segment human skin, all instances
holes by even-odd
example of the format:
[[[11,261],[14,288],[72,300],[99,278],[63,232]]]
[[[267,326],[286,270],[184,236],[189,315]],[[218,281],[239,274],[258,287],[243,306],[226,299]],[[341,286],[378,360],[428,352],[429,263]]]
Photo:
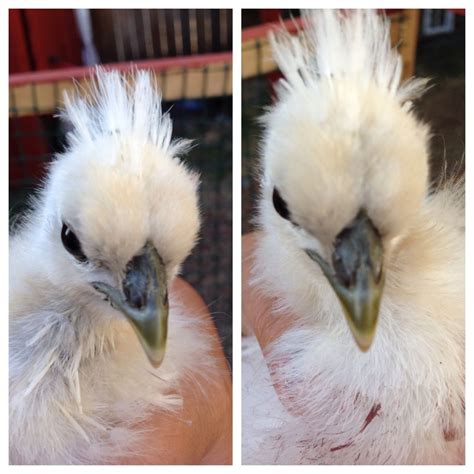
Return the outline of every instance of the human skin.
[[[232,464],[232,412],[230,371],[219,341],[218,335],[206,305],[200,296],[190,285],[180,278],[175,278],[171,290],[190,312],[200,319],[206,333],[212,336],[211,351],[218,367],[218,378],[211,383],[207,379],[206,374],[202,375],[202,387],[212,386],[212,390],[195,390],[199,380],[185,386],[182,392],[184,405],[180,413],[157,413],[140,426],[148,431],[143,444],[145,454],[121,459],[117,464]]]
[[[272,298],[262,294],[258,289],[249,284],[251,276],[251,270],[254,260],[253,254],[259,237],[259,232],[253,232],[243,236],[242,241],[242,328],[244,336],[254,334],[258,341],[264,354],[267,347],[287,330],[292,325],[293,319],[290,314],[283,318],[272,317],[272,307],[274,303]]]
[[[259,232],[253,232],[242,236],[242,332],[243,336],[254,334],[262,350],[263,355],[265,356],[270,345],[292,326],[295,320],[291,314],[286,313],[285,318],[277,317],[273,314],[274,299],[264,294],[255,287],[250,284],[251,276],[251,269],[254,263],[254,253],[259,237]],[[274,381],[273,386],[282,404],[290,413],[298,414],[296,407],[283,396],[278,383]],[[269,364],[269,368],[271,377],[274,369],[277,369]]]

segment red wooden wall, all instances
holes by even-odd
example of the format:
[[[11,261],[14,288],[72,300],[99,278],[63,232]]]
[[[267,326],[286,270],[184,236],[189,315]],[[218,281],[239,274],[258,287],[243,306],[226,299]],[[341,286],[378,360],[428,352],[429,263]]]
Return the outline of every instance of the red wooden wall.
[[[73,10],[57,9],[10,9],[9,14],[9,73],[12,74],[38,70],[53,69],[82,64],[81,57],[81,41],[75,21]],[[49,140],[51,121],[46,117],[35,115],[33,109],[30,117],[10,118],[9,125],[10,184],[23,183],[34,177],[39,177],[43,169],[42,159],[52,151]]]
[[[81,40],[75,21],[73,10],[51,9],[10,9],[9,14],[10,29],[9,34],[9,60],[10,74],[13,73],[37,70],[53,69],[82,64],[81,57]]]

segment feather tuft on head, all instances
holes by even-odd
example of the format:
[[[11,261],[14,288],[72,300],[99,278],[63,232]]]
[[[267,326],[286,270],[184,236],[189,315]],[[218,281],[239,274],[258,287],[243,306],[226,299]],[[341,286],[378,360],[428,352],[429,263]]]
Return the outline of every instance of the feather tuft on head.
[[[73,129],[68,135],[70,145],[81,144],[94,141],[104,136],[111,135],[119,136],[123,139],[127,137],[133,136],[135,141],[144,144],[150,144],[172,155],[184,153],[190,145],[190,140],[172,140],[172,122],[169,114],[162,111],[162,96],[151,73],[147,71],[137,70],[126,75],[116,71],[108,71],[98,66],[95,70],[95,77],[90,83],[88,90],[82,90],[80,95],[72,97],[64,93],[64,108],[60,116],[66,121],[71,124]]]
[[[359,84],[374,83],[394,96],[401,102],[417,98],[424,92],[428,79],[410,79],[402,84],[402,59],[396,50],[391,48],[390,27],[388,19],[372,10],[341,11],[337,10],[307,10],[303,12],[304,31],[300,31],[296,37],[284,31],[269,35],[274,58],[285,77],[282,83],[283,89],[290,90],[311,84],[317,85],[321,78],[347,78]]]

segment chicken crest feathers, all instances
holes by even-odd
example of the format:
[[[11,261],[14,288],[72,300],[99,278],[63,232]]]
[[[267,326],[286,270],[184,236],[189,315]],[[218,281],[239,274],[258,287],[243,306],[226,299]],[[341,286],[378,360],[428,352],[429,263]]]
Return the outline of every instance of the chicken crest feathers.
[[[285,77],[281,84],[285,90],[315,85],[322,79],[348,78],[360,84],[374,83],[402,102],[416,98],[424,92],[428,79],[420,78],[412,78],[402,83],[402,59],[395,48],[391,49],[390,22],[386,17],[378,15],[374,10],[359,10],[347,12],[336,10],[305,10],[303,14],[304,31],[299,31],[298,36],[293,36],[284,30],[269,35],[274,59]]]
[[[62,119],[71,124],[73,129],[68,135],[68,141],[71,146],[95,141],[103,136],[114,135],[121,138],[133,137],[135,143],[150,144],[172,155],[183,153],[188,149],[191,140],[172,140],[172,121],[168,113],[162,113],[162,97],[151,71],[136,70],[128,74],[122,74],[117,71],[107,71],[103,68],[97,67],[95,71],[95,78],[90,81],[90,87],[72,97],[64,93],[64,108],[60,115]]]

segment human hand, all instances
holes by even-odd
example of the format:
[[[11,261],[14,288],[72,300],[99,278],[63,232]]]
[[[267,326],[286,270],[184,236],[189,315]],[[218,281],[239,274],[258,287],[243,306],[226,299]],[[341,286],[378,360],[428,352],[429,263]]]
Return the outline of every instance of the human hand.
[[[143,455],[122,458],[117,464],[232,464],[232,421],[231,382],[229,369],[219,342],[217,333],[204,301],[192,287],[182,279],[176,278],[172,285],[171,290],[190,312],[200,318],[206,332],[213,337],[211,350],[218,367],[219,379],[209,384],[208,375],[202,373],[202,380],[195,379],[193,384],[184,385],[181,393],[184,403],[182,410],[176,413],[168,413],[158,412],[137,428],[148,430],[143,445]],[[205,389],[211,386],[213,391]]]

